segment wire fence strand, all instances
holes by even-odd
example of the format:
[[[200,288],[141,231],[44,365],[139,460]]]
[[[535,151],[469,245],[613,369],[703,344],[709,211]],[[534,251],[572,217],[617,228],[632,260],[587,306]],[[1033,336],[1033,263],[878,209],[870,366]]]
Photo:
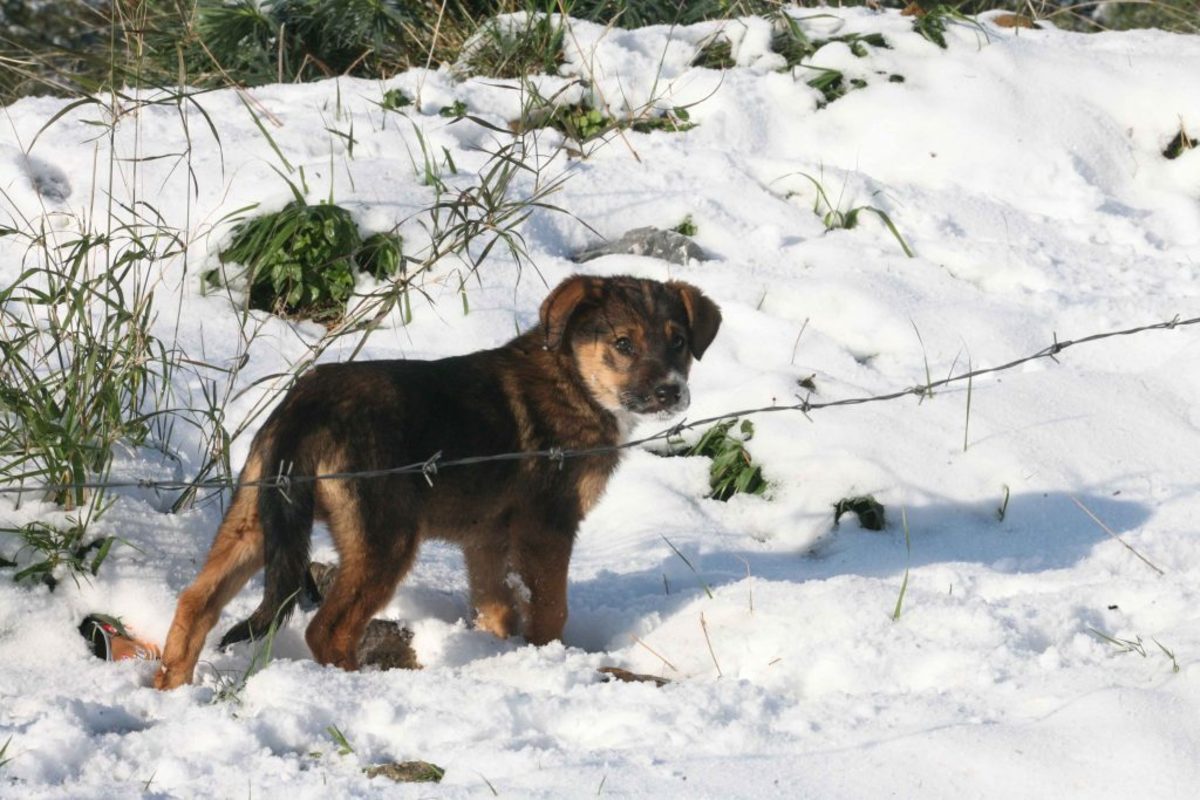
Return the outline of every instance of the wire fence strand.
[[[857,396],[827,401],[811,401],[811,394],[791,404],[779,404],[731,411],[700,419],[683,421],[650,435],[614,445],[575,449],[553,448],[444,459],[440,451],[423,461],[389,468],[304,475],[293,475],[282,471],[272,477],[241,481],[219,478],[192,481],[180,480],[137,479],[15,486],[0,486],[0,494],[37,492],[56,493],[81,489],[145,489],[163,491],[234,489],[245,487],[282,487],[325,480],[369,479],[410,474],[421,474],[431,483],[440,470],[496,462],[542,459],[561,463],[565,460],[608,454],[678,437],[686,431],[732,419],[782,412],[799,412],[807,416],[812,412],[824,409],[891,401],[905,397],[930,395],[935,389],[987,375],[1006,371],[1030,362],[1047,358],[1055,361],[1058,354],[1072,347],[1115,337],[1132,335],[1150,331],[1168,330],[1200,324],[1200,316],[1181,320],[1178,315],[1170,320],[1129,328],[1092,334],[1069,340],[1058,340],[1056,334],[1052,344],[1033,353],[997,366],[968,371],[939,380],[916,384],[906,388],[882,394]]]

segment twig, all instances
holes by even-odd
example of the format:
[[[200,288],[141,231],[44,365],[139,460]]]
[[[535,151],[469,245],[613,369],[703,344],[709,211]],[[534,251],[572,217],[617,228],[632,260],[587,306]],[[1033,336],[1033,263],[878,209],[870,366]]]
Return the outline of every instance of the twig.
[[[719,677],[723,677],[723,673],[719,665],[708,631],[705,618],[703,612],[700,613],[700,623],[709,652],[717,671]]]
[[[631,639],[636,643],[640,645],[661,661],[666,666],[674,672],[679,672],[679,670],[667,659],[652,648],[640,638],[633,634],[630,634]]]
[[[1101,529],[1136,556],[1140,560],[1161,576],[1165,575],[1164,571],[1150,561],[1125,541],[1101,520],[1078,499],[1072,495],[1070,499],[1094,521]]]

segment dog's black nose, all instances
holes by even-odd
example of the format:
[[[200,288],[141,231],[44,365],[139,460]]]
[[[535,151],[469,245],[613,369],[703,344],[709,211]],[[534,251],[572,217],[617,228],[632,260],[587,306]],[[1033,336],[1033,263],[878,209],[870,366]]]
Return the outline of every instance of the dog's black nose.
[[[677,403],[680,398],[680,386],[676,383],[665,383],[658,386],[654,391],[654,395],[658,402],[665,407],[671,406]]]

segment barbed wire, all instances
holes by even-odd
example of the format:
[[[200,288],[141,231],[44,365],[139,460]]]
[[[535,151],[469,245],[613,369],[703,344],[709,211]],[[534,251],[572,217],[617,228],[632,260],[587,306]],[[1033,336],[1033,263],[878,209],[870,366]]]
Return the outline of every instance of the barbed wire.
[[[302,475],[294,475],[281,471],[273,477],[244,481],[217,478],[198,481],[145,479],[97,481],[0,487],[0,494],[35,492],[57,493],[76,490],[117,489],[145,489],[163,491],[179,491],[199,489],[234,489],[242,487],[282,487],[325,480],[367,479],[407,474],[422,474],[430,484],[440,470],[495,462],[541,459],[562,463],[566,460],[608,454],[678,437],[685,431],[733,419],[789,411],[800,412],[807,417],[811,412],[823,409],[891,401],[909,396],[928,396],[937,388],[1008,370],[1033,361],[1046,358],[1057,361],[1056,356],[1068,348],[1105,339],[1159,330],[1171,330],[1200,323],[1200,317],[1182,319],[1177,315],[1170,320],[1129,328],[1092,334],[1074,339],[1060,341],[1055,333],[1052,344],[1036,352],[997,366],[972,370],[938,380],[932,380],[888,393],[814,402],[809,395],[794,403],[742,409],[691,421],[685,420],[651,435],[613,445],[573,449],[553,448],[444,459],[440,450],[423,461],[390,468]]]

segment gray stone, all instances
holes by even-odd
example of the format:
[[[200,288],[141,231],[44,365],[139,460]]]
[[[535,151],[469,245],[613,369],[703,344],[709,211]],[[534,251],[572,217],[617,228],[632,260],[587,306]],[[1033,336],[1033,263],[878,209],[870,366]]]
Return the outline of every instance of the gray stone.
[[[708,259],[703,250],[689,237],[676,231],[664,230],[652,227],[643,227],[629,231],[619,238],[584,250],[577,254],[573,260],[580,263],[606,255],[621,254],[628,254],[652,257],[683,265],[692,260],[702,261]]]

